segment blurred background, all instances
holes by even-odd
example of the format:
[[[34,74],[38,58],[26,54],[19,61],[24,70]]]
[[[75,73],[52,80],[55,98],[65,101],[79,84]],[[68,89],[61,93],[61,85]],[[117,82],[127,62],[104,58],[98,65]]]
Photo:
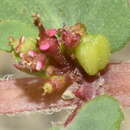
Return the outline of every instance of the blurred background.
[[[64,117],[68,112],[68,110],[61,110],[63,111],[53,113],[52,115],[47,115],[43,112],[32,112],[19,114],[13,115],[0,115],[0,130],[37,130],[35,129],[42,130],[48,130],[48,127],[51,127],[51,123],[57,121],[61,121],[65,118]],[[0,51],[0,78],[7,77],[7,75],[11,75],[9,76],[15,78],[25,77],[29,77],[30,75],[24,73],[19,71],[13,67],[13,65],[15,62],[13,58],[12,58],[10,54]],[[119,61],[130,61],[130,42],[125,48],[120,51],[119,51],[114,54],[113,55],[111,59],[112,62]],[[122,126],[122,130],[130,130],[130,108],[127,108],[123,111],[125,111],[125,121],[124,121]]]

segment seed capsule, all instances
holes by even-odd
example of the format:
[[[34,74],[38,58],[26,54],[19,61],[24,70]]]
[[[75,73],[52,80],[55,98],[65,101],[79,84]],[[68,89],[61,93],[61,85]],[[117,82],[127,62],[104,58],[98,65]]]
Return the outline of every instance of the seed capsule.
[[[111,51],[109,43],[106,37],[105,37],[101,35],[84,35],[81,40],[80,44],[75,48],[75,55],[79,62],[86,72],[90,75],[95,75],[99,71],[105,68],[106,65],[108,64],[110,55],[111,55]]]

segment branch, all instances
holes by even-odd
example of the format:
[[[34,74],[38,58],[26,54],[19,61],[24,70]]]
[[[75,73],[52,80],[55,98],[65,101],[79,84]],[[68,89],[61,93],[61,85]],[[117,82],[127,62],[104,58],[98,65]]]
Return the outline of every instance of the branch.
[[[5,114],[29,111],[36,111],[40,110],[57,108],[59,109],[71,106],[76,106],[81,99],[77,98],[77,97],[71,100],[62,100],[61,96],[63,92],[61,92],[47,96],[43,96],[43,92],[42,87],[44,81],[40,78],[23,78],[21,79],[10,80],[4,81],[0,81],[0,112],[1,114]],[[122,105],[126,106],[130,106],[130,63],[111,63],[104,72],[102,72],[100,77],[95,79],[96,80],[88,80],[88,84],[93,85],[93,87],[99,87],[99,92],[100,94],[104,93],[108,93],[110,95],[114,96],[119,100]],[[102,80],[103,78],[103,82],[102,84]]]

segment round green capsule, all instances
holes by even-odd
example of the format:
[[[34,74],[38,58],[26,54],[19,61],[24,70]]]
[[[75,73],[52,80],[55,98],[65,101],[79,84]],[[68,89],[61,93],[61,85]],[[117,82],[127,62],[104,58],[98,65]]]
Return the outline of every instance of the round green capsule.
[[[76,46],[75,51],[74,53],[78,61],[84,69],[89,75],[93,75],[97,74],[100,70],[104,69],[105,67],[109,62],[109,60],[111,53],[110,45],[106,37],[102,35],[84,35],[81,40],[81,41],[77,47]]]

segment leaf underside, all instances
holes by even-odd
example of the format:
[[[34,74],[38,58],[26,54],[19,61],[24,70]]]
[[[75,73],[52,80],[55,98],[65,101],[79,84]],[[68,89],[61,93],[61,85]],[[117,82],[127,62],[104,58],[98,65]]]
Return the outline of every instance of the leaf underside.
[[[121,121],[123,120],[123,114],[120,109],[119,105],[117,101],[111,97],[104,95],[102,96],[96,97],[96,98],[83,106],[68,128],[66,129],[69,130],[119,130]]]
[[[65,24],[66,25],[72,25],[78,22],[85,24],[87,28],[89,33],[93,34],[97,34],[96,33],[105,35],[109,38],[113,52],[123,47],[130,37],[130,10],[128,6],[128,1],[126,0],[94,0],[96,1],[90,0],[72,0],[74,1],[66,0],[20,0],[22,1],[16,0],[0,0],[0,21],[11,20],[15,20],[26,23],[27,24],[32,24],[32,19],[31,17],[32,13],[39,13],[41,16],[42,20],[46,27],[51,28],[49,27],[57,28],[61,27]],[[2,43],[0,43],[0,48],[6,49],[6,47],[1,47],[4,46],[5,42]],[[18,26],[14,28],[14,32],[16,29],[16,31],[20,30],[19,26]],[[0,32],[3,33],[3,31],[0,27]]]

